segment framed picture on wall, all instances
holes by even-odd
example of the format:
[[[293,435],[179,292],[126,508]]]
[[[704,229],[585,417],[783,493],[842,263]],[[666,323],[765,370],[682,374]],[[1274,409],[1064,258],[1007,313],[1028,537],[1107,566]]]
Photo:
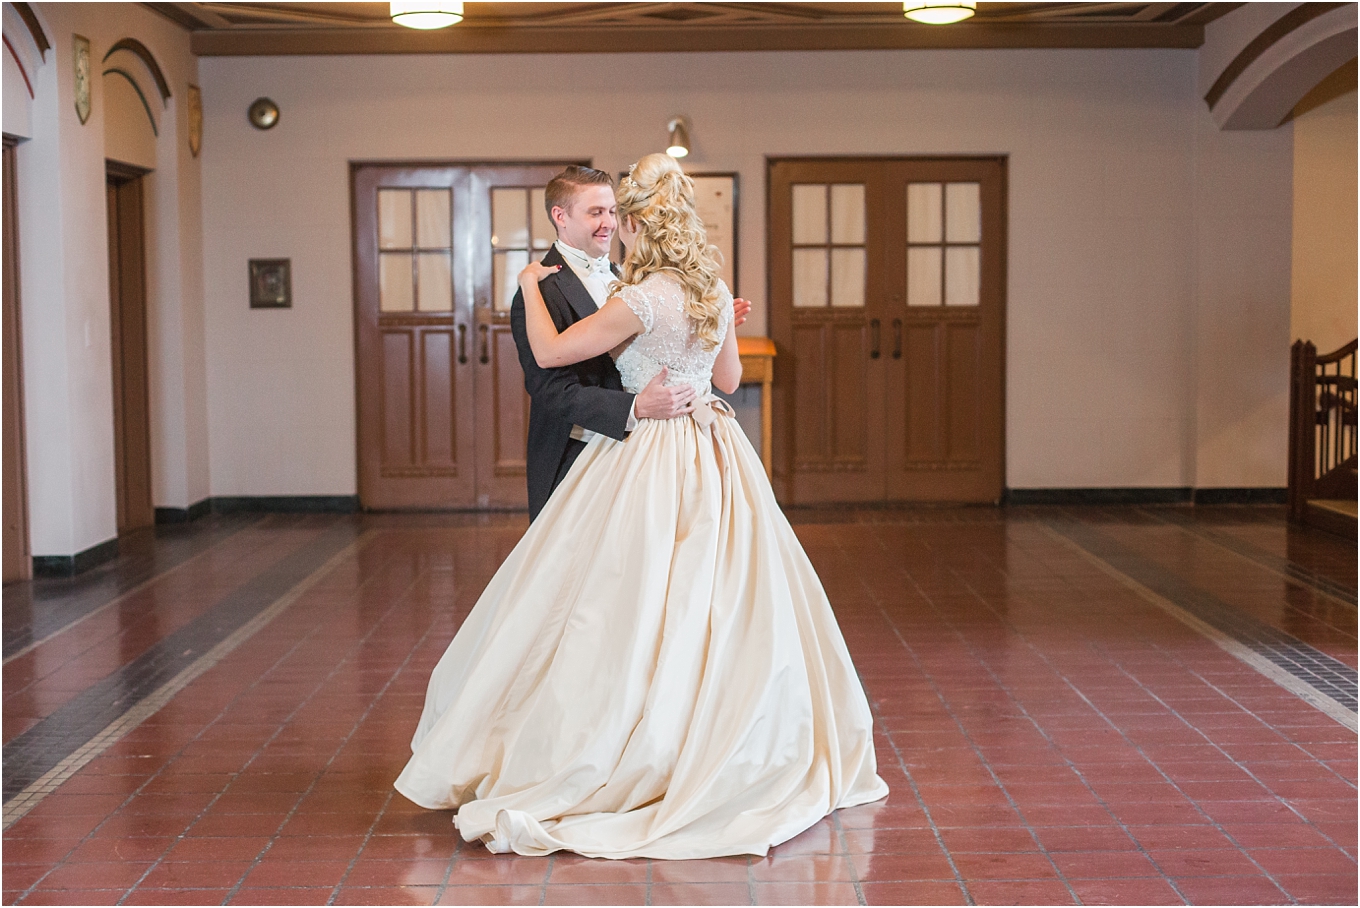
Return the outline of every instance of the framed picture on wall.
[[[695,184],[695,199],[697,212],[705,225],[708,241],[719,249],[722,267],[721,276],[734,296],[740,296],[736,285],[737,265],[738,182],[738,174],[734,172],[715,173],[686,173]],[[623,250],[616,236],[614,243],[615,261],[622,262]],[[627,172],[620,172],[621,179]]]
[[[249,259],[249,291],[251,308],[291,308],[291,294],[290,259]]]

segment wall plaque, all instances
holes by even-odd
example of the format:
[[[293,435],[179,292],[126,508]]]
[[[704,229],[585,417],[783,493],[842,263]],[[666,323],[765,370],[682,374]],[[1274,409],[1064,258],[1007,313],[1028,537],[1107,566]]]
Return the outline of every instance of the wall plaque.
[[[74,63],[74,85],[75,109],[81,124],[85,124],[90,116],[92,103],[91,88],[91,52],[89,39],[79,35],[73,35]]]
[[[291,296],[290,259],[249,259],[250,291],[250,308],[291,308]]]
[[[202,140],[203,118],[201,91],[197,85],[189,84],[187,95],[187,104],[189,135],[189,146],[192,156],[196,158],[200,154]]]

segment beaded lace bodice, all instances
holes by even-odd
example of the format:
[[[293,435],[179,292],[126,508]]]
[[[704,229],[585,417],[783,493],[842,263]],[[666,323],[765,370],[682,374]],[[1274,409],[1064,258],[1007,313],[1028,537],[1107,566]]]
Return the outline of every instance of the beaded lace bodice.
[[[675,277],[662,273],[649,276],[637,285],[622,287],[616,292],[643,323],[645,330],[630,341],[614,358],[626,391],[638,394],[664,365],[668,370],[666,385],[692,384],[700,394],[707,393],[719,346],[707,351],[695,333],[693,324],[684,311],[684,287]],[[720,305],[719,334],[725,336],[733,316],[733,299],[725,283],[719,282]]]

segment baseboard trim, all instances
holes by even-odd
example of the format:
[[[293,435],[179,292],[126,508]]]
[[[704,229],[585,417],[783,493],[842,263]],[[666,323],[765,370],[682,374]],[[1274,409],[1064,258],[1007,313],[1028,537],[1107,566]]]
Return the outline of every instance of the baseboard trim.
[[[1193,502],[1198,505],[1247,504],[1285,504],[1287,499],[1287,489],[1282,487],[1257,487],[1253,488],[1200,488],[1194,490]]]
[[[116,558],[119,550],[118,539],[115,537],[73,555],[32,556],[33,577],[50,577],[69,578]]]
[[[210,498],[212,513],[270,512],[279,513],[354,513],[360,510],[358,495],[342,496],[227,496]]]
[[[348,496],[240,496],[207,498],[187,508],[155,508],[155,525],[167,525],[188,523],[210,513],[354,513],[360,510],[358,495]],[[117,558],[119,549],[117,537],[73,555],[32,556],[33,577],[70,578]]]
[[[1192,502],[1192,489],[1188,487],[1136,487],[1132,488],[1066,488],[1006,489],[1003,501],[1006,506],[1040,505],[1131,505],[1154,504],[1182,504]]]
[[[1135,487],[1131,488],[1067,488],[1007,489],[1002,503],[1013,506],[1036,505],[1134,505],[1167,504],[1222,505],[1229,504],[1283,504],[1286,500],[1287,489],[1274,487],[1217,488],[1168,487]]]
[[[156,525],[188,523],[212,512],[211,498],[206,498],[186,508],[155,507],[155,521]]]

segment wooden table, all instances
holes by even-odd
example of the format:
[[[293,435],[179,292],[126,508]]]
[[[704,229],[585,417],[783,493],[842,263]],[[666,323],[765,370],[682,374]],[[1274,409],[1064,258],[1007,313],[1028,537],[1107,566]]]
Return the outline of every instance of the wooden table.
[[[742,384],[761,383],[761,458],[768,476],[772,479],[772,406],[773,360],[776,354],[775,344],[769,337],[738,337],[738,350],[742,366]]]

